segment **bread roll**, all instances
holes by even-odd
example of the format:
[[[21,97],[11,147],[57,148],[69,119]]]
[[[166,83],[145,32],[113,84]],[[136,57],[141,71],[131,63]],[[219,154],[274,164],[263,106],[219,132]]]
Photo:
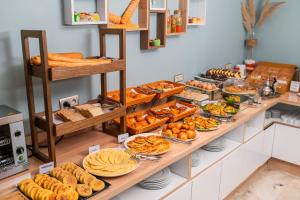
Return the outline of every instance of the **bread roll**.
[[[121,18],[121,23],[124,24],[128,24],[133,14],[137,7],[138,7],[139,3],[140,0],[131,0],[131,1],[126,9],[123,14]]]

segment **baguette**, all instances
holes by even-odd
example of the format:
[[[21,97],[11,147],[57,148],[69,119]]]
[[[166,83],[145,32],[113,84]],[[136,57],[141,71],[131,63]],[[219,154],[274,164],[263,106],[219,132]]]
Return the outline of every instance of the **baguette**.
[[[139,3],[140,0],[131,0],[131,1],[126,9],[123,14],[121,18],[121,23],[124,24],[128,24],[133,14],[137,7],[138,7]]]
[[[111,12],[110,11],[108,15],[109,17],[109,22],[113,23],[114,24],[120,24],[121,22],[121,17]]]

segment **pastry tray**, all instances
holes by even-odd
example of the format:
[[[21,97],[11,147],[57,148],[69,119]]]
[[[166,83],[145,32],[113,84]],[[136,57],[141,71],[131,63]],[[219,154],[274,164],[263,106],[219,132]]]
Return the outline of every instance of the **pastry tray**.
[[[102,192],[107,189],[107,188],[111,186],[111,184],[101,178],[101,177],[93,175],[94,176],[98,179],[104,182],[105,185],[103,189],[99,191],[95,192],[93,191],[92,195],[88,197],[82,197],[80,196],[79,195],[78,200],[86,200]],[[18,191],[24,196],[24,198],[31,200],[31,198],[27,197],[27,195],[21,191],[19,187],[17,186]],[[48,174],[51,178],[53,176],[51,176]]]
[[[144,103],[148,103],[152,101],[152,99],[157,95],[155,94],[148,94],[138,93],[142,95],[144,96],[140,98],[129,100],[128,99],[126,95],[126,107],[128,107]],[[115,90],[107,93],[107,98],[112,100],[116,102],[119,102],[119,99],[114,98],[110,97],[115,94],[119,94],[120,92],[119,90]],[[126,93],[130,92],[130,91],[135,89],[133,86],[132,88],[128,88],[126,89]],[[137,93],[139,92],[135,92]]]
[[[198,109],[197,106],[193,105],[192,104],[181,101],[174,100],[167,103],[151,108],[151,111],[154,113],[159,110],[170,107],[170,106],[174,106],[174,105],[187,107],[188,109],[183,112],[176,115],[170,114],[173,116],[171,117],[170,117],[168,121],[171,122],[175,122],[180,120],[186,117],[193,115],[197,110]]]
[[[165,80],[161,80],[163,81],[159,81],[146,84],[140,86],[143,87],[147,86],[149,87],[153,86],[153,85],[165,82],[166,83],[173,84],[175,88],[162,90],[157,90],[153,89],[153,90],[156,94],[156,98],[159,99],[161,99],[172,96],[172,95],[180,93],[184,90],[185,86],[184,84],[180,83],[173,82]]]
[[[127,131],[132,134],[138,134],[148,132],[156,129],[160,127],[166,123],[169,119],[168,117],[163,117],[165,118],[159,119],[157,117],[157,121],[155,123],[151,124],[147,125],[149,126],[144,126],[143,128],[139,129],[137,129],[127,125]],[[137,115],[144,115],[149,114],[149,110],[142,110],[144,111],[140,111],[133,113],[127,115],[126,118],[131,117],[133,117]],[[121,119],[117,118],[113,120],[118,124],[120,124],[120,120]]]

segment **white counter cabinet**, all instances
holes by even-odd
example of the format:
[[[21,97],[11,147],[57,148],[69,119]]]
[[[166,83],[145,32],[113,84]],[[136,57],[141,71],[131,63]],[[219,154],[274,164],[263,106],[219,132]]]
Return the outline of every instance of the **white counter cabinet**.
[[[191,192],[192,187],[192,183],[190,182],[187,183],[183,186],[164,199],[165,200],[191,200],[192,190]]]
[[[300,129],[282,125],[277,124],[275,130],[273,150],[272,156],[278,159],[282,160],[298,165],[300,165],[300,153],[299,155],[300,149]]]
[[[192,184],[192,200],[218,200],[219,198],[219,192],[221,169],[221,161],[219,161],[199,175],[195,178],[193,179]]]

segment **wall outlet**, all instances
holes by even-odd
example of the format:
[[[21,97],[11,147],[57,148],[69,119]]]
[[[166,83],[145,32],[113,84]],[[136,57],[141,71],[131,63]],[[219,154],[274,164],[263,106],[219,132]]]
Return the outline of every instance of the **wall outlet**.
[[[184,75],[182,74],[178,74],[174,76],[174,82],[180,82],[184,81]]]
[[[60,109],[69,108],[75,106],[79,104],[79,96],[77,95],[73,95],[75,96],[72,96],[60,99],[59,101]]]

